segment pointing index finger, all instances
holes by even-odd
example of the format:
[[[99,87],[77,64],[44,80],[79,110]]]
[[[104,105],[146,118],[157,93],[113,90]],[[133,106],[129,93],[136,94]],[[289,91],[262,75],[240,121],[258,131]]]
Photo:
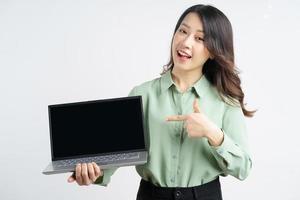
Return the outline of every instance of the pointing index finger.
[[[170,115],[172,116],[167,116],[166,119],[166,121],[185,121],[187,119],[187,115]]]

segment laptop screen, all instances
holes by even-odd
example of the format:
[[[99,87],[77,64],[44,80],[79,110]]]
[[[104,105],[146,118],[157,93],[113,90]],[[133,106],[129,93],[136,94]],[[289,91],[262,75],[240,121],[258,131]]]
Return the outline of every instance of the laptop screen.
[[[54,105],[49,106],[50,133],[51,139],[52,160],[81,157],[89,155],[98,155],[116,152],[121,152],[145,150],[144,130],[143,123],[142,100],[142,96],[134,96],[128,97],[101,100],[84,102],[73,103]]]

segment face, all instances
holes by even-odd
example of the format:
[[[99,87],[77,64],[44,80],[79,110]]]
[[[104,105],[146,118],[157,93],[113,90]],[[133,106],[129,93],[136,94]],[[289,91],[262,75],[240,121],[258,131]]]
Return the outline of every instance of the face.
[[[174,64],[174,68],[178,70],[182,70],[189,71],[202,69],[204,64],[210,56],[210,54],[206,47],[205,48],[203,37],[204,39],[204,32],[202,23],[200,19],[196,13],[189,13],[183,20],[179,27],[175,33],[172,44],[172,55]]]

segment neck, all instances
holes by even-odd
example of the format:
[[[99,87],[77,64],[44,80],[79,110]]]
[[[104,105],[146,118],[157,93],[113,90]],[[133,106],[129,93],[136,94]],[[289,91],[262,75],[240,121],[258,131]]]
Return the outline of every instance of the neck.
[[[181,92],[183,92],[185,91],[197,82],[202,76],[202,68],[199,68],[195,70],[191,71],[186,71],[174,68],[173,68],[171,72],[171,75],[173,80],[177,87],[179,87]]]

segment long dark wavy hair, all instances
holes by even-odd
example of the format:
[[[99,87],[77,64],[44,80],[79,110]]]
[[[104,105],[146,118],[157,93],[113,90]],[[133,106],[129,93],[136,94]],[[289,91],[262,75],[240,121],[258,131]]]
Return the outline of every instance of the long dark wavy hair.
[[[191,7],[184,11],[184,12],[180,17],[176,25],[173,35],[172,41],[173,43],[174,36],[186,15],[192,12],[197,14],[202,21],[204,32],[204,43],[211,55],[212,59],[208,59],[204,65],[202,72],[210,83],[216,88],[222,100],[226,103],[235,105],[240,104],[244,115],[248,117],[252,117],[256,111],[250,111],[245,108],[244,101],[244,93],[241,87],[241,81],[239,77],[239,72],[235,64],[234,59],[233,36],[232,27],[230,22],[226,16],[218,9],[212,6],[199,4]],[[161,75],[174,68],[174,64],[172,54],[172,48],[169,62],[165,66]]]

